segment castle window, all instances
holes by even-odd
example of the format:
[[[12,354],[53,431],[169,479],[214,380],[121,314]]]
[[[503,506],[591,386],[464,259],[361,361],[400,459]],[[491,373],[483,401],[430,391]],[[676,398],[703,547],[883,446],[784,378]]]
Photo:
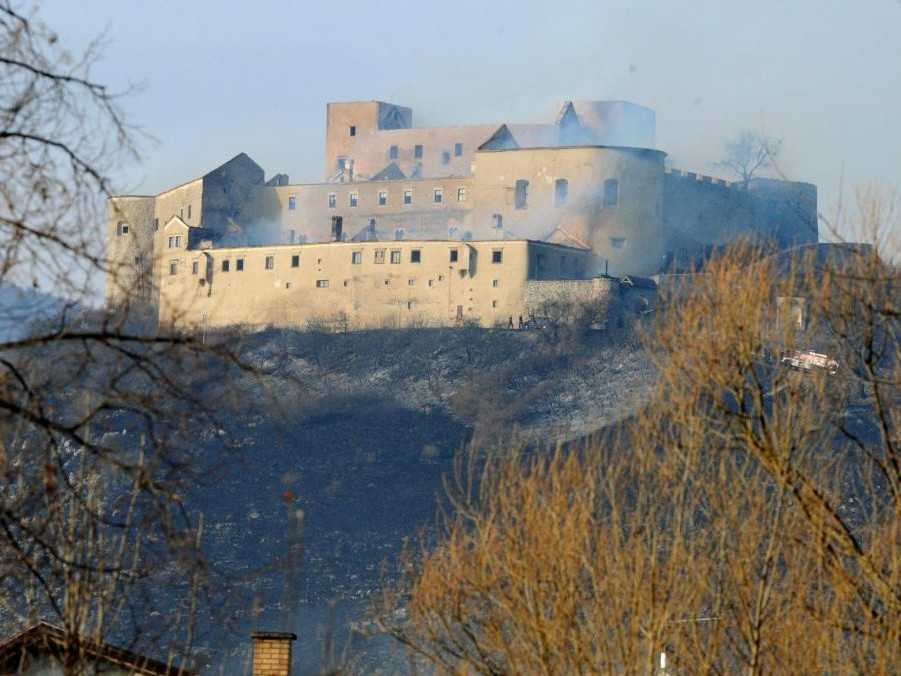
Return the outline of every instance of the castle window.
[[[397,228],[395,229],[394,238],[396,240],[403,240],[405,236],[405,229],[403,228]]]
[[[293,228],[288,231],[288,240],[290,244],[294,244],[296,241],[296,232]]]
[[[236,271],[240,272],[244,270],[244,264],[245,262],[243,257],[239,257],[236,261]]]
[[[454,154],[457,158],[458,157],[462,156],[463,152],[463,144],[461,143],[455,143],[454,150]]]
[[[452,263],[457,262],[459,253],[457,249],[453,248],[455,249],[450,249],[449,261]]]
[[[296,210],[297,201],[295,195],[290,195],[288,199],[288,209],[291,210]]]
[[[362,264],[362,251],[353,251],[352,254],[352,264],[358,265]]]
[[[409,279],[408,280],[408,286],[412,287],[415,286],[416,282],[415,279],[411,278]]]
[[[300,256],[296,254],[292,255],[291,262],[291,267],[294,268],[298,268],[300,265]]]
[[[496,279],[492,280],[492,287],[495,288],[499,288],[500,284],[500,280]]]
[[[503,216],[500,214],[493,214],[493,227],[499,230],[503,228]]]
[[[180,248],[181,242],[181,235],[172,236],[168,237],[168,248]]]
[[[461,202],[466,201],[466,188],[464,187],[458,187],[457,192],[457,198],[458,202]]]
[[[428,285],[429,287],[433,287],[434,283],[434,280],[430,279],[428,281]]]
[[[610,242],[611,248],[617,249],[621,249],[625,247],[626,242],[626,238],[618,237],[611,237]]]
[[[618,181],[614,179],[609,179],[604,181],[604,201],[603,203],[605,208],[615,208],[618,204]]]
[[[172,275],[177,275],[178,271],[178,260],[171,260],[169,264],[169,274]]]
[[[568,196],[568,179],[557,179],[555,183],[554,202],[556,207],[562,206],[566,203]]]
[[[401,264],[401,250],[391,250],[390,255],[390,260],[391,264]]]
[[[522,179],[516,181],[515,186],[515,209],[527,209],[529,181]]]
[[[349,195],[349,207],[357,207],[359,198],[358,193],[352,191]]]
[[[268,270],[273,270],[274,268],[274,256],[270,255],[265,257],[265,269]]]
[[[159,227],[159,218],[154,218],[153,223],[153,230],[154,232],[158,231]]]
[[[327,279],[319,279],[321,280],[316,280],[316,288],[328,288],[329,286],[329,280]]]
[[[381,206],[385,206],[387,203],[387,196],[388,198],[387,192],[383,191],[382,191],[378,193],[378,204]]]
[[[413,191],[408,189],[409,190],[404,190],[403,197],[403,201],[405,205],[412,205]]]
[[[184,217],[184,207],[181,207],[179,211],[179,217],[183,219]]]
[[[354,137],[356,134],[356,127],[352,124],[349,128],[349,136]]]
[[[129,224],[125,222],[120,222],[117,226],[117,236],[121,236],[129,233]]]
[[[414,145],[414,158],[419,159],[423,158],[423,147],[424,146],[416,144],[418,145]]]
[[[435,188],[433,191],[433,199],[434,203],[443,203],[443,188]]]
[[[374,252],[374,263],[379,264],[385,264],[385,257],[386,249],[376,249]]]
[[[421,249],[412,249],[410,255],[410,263],[421,263]]]
[[[192,209],[192,205],[189,204],[187,207],[187,218],[190,219],[191,219]]]
[[[412,301],[408,301],[407,304],[407,309],[412,311],[413,303]]]
[[[441,164],[446,165],[450,163],[450,152],[446,151],[442,151],[441,156]]]
[[[497,300],[492,300],[492,308],[496,308],[498,303]]]
[[[498,264],[502,263],[502,249],[496,249],[492,251],[492,264]]]
[[[221,261],[221,268],[222,272],[229,272],[230,266],[230,261],[228,259]]]
[[[328,207],[331,208],[336,208],[337,201],[337,197],[336,193],[329,193],[328,196]]]
[[[398,159],[398,146],[396,145],[391,145],[389,149],[389,159],[394,160]]]
[[[192,263],[192,269],[191,274],[194,275],[198,275],[199,273],[199,260],[193,260]]]

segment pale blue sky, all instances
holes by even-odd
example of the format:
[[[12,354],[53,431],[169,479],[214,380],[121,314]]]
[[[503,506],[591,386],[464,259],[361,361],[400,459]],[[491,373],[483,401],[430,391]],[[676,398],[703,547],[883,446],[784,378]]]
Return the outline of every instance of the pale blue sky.
[[[564,2],[461,0],[451,3],[412,2],[212,1],[49,0],[43,15],[75,47],[107,27],[110,43],[96,77],[118,86],[142,81],[146,88],[126,103],[132,119],[160,141],[146,149],[144,162],[123,179],[123,189],[152,193],[195,176],[239,152],[247,152],[270,173],[287,172],[294,182],[321,180],[326,101],[377,98],[414,107],[415,124],[552,120],[560,101],[568,98],[627,99],[656,109],[659,147],[669,153],[674,167],[710,172],[726,137],[743,128],[759,128],[784,139],[783,170],[791,177],[819,184],[822,211],[834,203],[843,161],[848,186],[876,180],[901,188],[901,0],[642,1],[571,0]]]

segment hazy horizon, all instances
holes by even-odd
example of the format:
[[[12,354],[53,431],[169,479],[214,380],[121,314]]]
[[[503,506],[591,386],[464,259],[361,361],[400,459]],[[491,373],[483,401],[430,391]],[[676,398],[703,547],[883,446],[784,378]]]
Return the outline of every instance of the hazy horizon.
[[[197,176],[238,153],[247,152],[271,175],[286,172],[294,183],[322,181],[325,105],[328,101],[380,99],[413,107],[415,126],[496,122],[552,122],[561,102],[568,99],[624,99],[653,108],[657,115],[657,142],[676,168],[714,174],[725,140],[745,128],[761,130],[784,141],[780,168],[788,178],[818,184],[821,212],[834,208],[842,171],[846,191],[874,181],[891,188],[901,187],[901,135],[896,122],[901,116],[901,68],[896,35],[901,25],[901,0],[874,0],[863,8],[840,2],[795,2],[790,7],[768,0],[739,8],[706,1],[687,6],[656,2],[573,2],[566,7],[538,2],[495,2],[488,5],[466,0],[441,10],[404,0],[387,9],[353,1],[338,8],[317,3],[260,2],[235,8],[208,1],[130,5],[98,0],[81,5],[49,3],[43,15],[74,51],[106,28],[108,45],[94,77],[116,88],[140,82],[144,88],[123,102],[133,122],[158,141],[144,146],[144,160],[121,178],[120,190],[153,194]]]

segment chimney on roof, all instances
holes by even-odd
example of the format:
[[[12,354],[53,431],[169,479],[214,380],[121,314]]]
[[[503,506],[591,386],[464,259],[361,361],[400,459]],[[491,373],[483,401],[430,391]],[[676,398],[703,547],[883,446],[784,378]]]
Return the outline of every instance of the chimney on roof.
[[[285,632],[255,632],[251,634],[253,642],[253,653],[252,676],[291,676],[292,644],[297,638],[296,634]]]

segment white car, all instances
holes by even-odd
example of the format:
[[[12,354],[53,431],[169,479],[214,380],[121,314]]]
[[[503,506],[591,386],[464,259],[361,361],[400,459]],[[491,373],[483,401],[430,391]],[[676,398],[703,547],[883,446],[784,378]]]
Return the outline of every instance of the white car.
[[[808,351],[795,351],[789,355],[785,356],[781,359],[781,364],[794,368],[807,371],[811,371],[816,368],[827,370],[828,374],[835,375],[840,367],[837,361],[828,357],[828,355],[807,350]]]

